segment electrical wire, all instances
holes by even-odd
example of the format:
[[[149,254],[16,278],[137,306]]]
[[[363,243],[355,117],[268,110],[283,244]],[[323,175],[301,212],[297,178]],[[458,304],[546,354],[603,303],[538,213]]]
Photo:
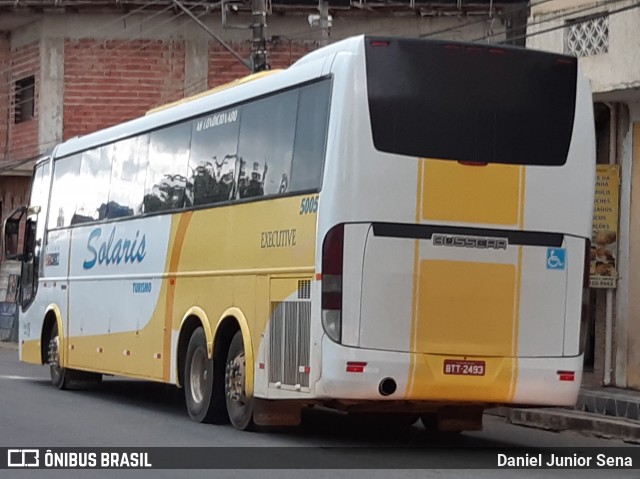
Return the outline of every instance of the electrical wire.
[[[624,2],[629,0],[605,0],[597,4],[593,4],[586,7],[562,13],[558,15],[544,18],[540,20],[532,22],[527,22],[527,24],[523,24],[521,28],[515,30],[529,29],[529,27],[539,25],[564,19],[570,17],[575,19],[575,16],[588,11],[598,10],[605,6]],[[494,37],[503,35],[505,33],[503,32],[499,34],[489,34],[470,40],[472,42],[479,42]],[[523,35],[509,38],[509,41],[526,38],[526,33]]]

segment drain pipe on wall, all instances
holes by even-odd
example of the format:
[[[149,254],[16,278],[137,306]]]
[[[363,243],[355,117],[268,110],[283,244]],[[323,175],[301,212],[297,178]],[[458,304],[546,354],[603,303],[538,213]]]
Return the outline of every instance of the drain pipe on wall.
[[[604,375],[603,382],[606,387],[612,385],[612,347],[613,325],[613,314],[614,290],[609,287],[606,291],[605,324],[605,342],[604,365]],[[609,165],[615,165],[617,160],[617,107],[616,103],[607,103],[610,113],[609,152]],[[616,238],[616,241],[619,245],[619,238]],[[620,253],[616,252],[618,258]],[[616,269],[619,267],[616,263]]]

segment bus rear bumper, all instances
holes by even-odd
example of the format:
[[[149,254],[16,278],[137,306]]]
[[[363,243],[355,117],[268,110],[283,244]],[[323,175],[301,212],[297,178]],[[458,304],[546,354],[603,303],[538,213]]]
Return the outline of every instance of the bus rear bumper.
[[[443,403],[473,403],[571,406],[576,402],[581,380],[582,357],[528,358],[462,357],[364,349],[344,346],[334,343],[325,336],[322,341],[322,372],[315,388],[315,398],[356,401],[419,401]],[[484,362],[485,368],[483,375],[444,374],[444,360]],[[392,380],[396,385],[394,393],[386,394],[381,385],[385,381]],[[572,371],[573,381],[567,379]],[[559,371],[568,373],[560,376]]]

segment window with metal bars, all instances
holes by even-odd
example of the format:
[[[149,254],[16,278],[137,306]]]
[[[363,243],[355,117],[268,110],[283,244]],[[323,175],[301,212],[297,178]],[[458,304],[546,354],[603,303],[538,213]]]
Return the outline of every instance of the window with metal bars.
[[[581,18],[573,19],[567,22],[566,45],[566,53],[579,57],[584,57],[607,53],[609,44],[609,32],[608,15],[601,16],[590,18]]]
[[[30,76],[15,82],[14,99],[14,120],[16,124],[28,121],[34,117],[35,109],[35,76]]]

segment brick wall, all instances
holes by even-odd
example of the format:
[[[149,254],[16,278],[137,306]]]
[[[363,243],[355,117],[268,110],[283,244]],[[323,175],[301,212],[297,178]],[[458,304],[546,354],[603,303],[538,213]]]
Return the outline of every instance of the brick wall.
[[[10,72],[10,46],[7,34],[0,34],[0,161],[4,160],[7,153],[7,141],[10,103],[9,94],[10,90],[9,86]]]
[[[150,107],[182,98],[184,89],[185,51],[183,42],[152,40],[115,40],[105,42],[93,39],[65,40],[64,61],[64,116],[63,139],[85,134],[143,115]],[[0,98],[4,103],[0,108],[0,159],[5,158],[13,161],[38,155],[38,98],[40,94],[39,83],[39,44],[34,43],[10,52],[7,39],[0,36]],[[249,71],[217,43],[210,44],[208,83],[211,87],[248,75]],[[15,81],[33,74],[36,81],[35,118],[15,125],[11,97]],[[281,42],[269,44],[269,60],[272,68],[285,68],[316,47],[312,44]],[[249,58],[251,45],[249,41],[231,45],[244,58]],[[8,147],[4,144],[7,134],[10,138]]]
[[[249,70],[245,67],[234,57],[221,46],[215,42],[210,45],[209,60],[209,87],[211,88],[241,78],[250,74]],[[272,69],[286,68],[303,56],[307,53],[318,48],[315,44],[288,42],[269,43],[268,47],[269,55],[268,59]],[[229,45],[243,58],[249,58],[251,50],[251,43],[247,41],[243,43],[236,43]]]
[[[0,221],[3,221],[8,215],[12,211],[16,208],[27,203],[31,181],[31,177],[0,177],[0,199],[2,205]]]
[[[140,40],[131,42],[123,40],[109,41],[105,43],[89,39],[65,41],[65,64],[64,139],[84,134],[143,115],[152,106],[182,98],[184,83],[184,46],[181,42]]]
[[[3,159],[13,161],[28,158],[38,154],[38,99],[40,94],[39,87],[39,72],[40,64],[39,43],[35,42],[9,52],[8,66],[0,67],[4,72],[9,67],[9,72],[5,73],[9,82],[4,84],[9,93],[1,96],[9,101],[8,109],[2,108],[2,119],[9,134],[9,145],[3,152]],[[14,106],[15,92],[15,82],[23,79],[32,75],[35,77],[34,118],[20,123],[15,123],[15,110]]]
[[[273,69],[282,68],[286,68],[308,53],[318,48],[318,45],[314,43],[299,43],[289,41],[283,42],[273,43],[269,45],[269,61]]]

